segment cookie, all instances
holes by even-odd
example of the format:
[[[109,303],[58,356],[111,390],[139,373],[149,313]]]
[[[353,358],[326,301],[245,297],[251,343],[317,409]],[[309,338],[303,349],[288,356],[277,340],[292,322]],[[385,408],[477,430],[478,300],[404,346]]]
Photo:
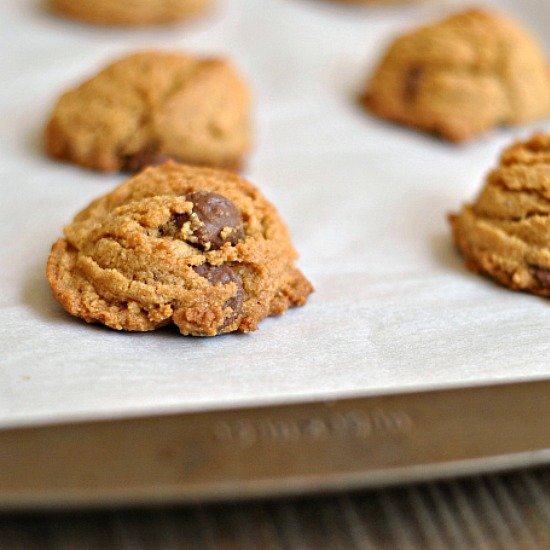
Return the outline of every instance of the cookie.
[[[151,51],[131,55],[112,64],[78,87],[63,94],[57,103],[45,131],[46,150],[53,157],[78,164],[83,167],[103,171],[137,171],[148,165],[159,164],[171,159],[192,164],[235,169],[241,165],[250,145],[250,96],[248,88],[231,63],[222,59],[199,58],[183,54]]]
[[[49,4],[54,12],[63,16],[95,24],[136,26],[161,24],[175,22],[192,16],[205,9],[211,4],[211,0],[86,0],[49,0]]]
[[[453,142],[460,142],[471,139],[497,126],[526,123],[550,115],[550,72],[539,44],[524,30],[514,22],[499,15],[478,10],[469,10],[432,25],[421,28],[398,38],[391,46],[372,77],[362,98],[363,105],[377,116],[430,132]]]
[[[527,141],[515,143],[503,153],[499,167],[490,173],[480,194],[474,203],[466,205],[459,214],[451,215],[450,219],[455,243],[463,254],[467,265],[474,272],[485,274],[511,289],[527,291],[550,298],[550,135],[538,134]]]
[[[47,264],[47,277],[55,297],[69,313],[91,323],[98,322],[116,330],[149,331],[173,322],[184,335],[210,336],[234,331],[253,332],[264,317],[283,314],[288,308],[304,304],[313,287],[295,265],[296,255],[287,228],[275,209],[253,185],[231,173],[213,169],[180,165],[171,161],[161,166],[148,168],[89,205],[64,230],[64,236],[53,245]]]

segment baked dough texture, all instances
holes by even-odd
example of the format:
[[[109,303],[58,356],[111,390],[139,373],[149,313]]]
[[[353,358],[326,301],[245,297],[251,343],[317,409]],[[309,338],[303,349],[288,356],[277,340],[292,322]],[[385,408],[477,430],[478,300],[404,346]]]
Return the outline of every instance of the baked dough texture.
[[[475,272],[485,274],[511,289],[527,291],[546,297],[550,297],[550,134],[537,134],[527,141],[515,143],[503,153],[499,167],[488,175],[485,185],[475,203],[466,205],[459,214],[451,215],[450,219],[455,243],[462,252],[468,267]]]
[[[69,313],[91,323],[98,322],[114,329],[132,331],[149,331],[173,322],[184,335],[210,336],[234,331],[247,332],[256,330],[260,320],[270,315],[280,315],[293,306],[304,305],[313,287],[294,264],[297,254],[291,243],[287,228],[275,209],[253,185],[231,173],[213,169],[180,165],[171,161],[161,166],[148,168],[89,205],[64,230],[64,236],[53,245],[47,264],[47,277],[56,298]]]
[[[377,116],[433,133],[453,142],[462,142],[473,138],[497,126],[519,124],[550,116],[550,71],[539,44],[515,22],[497,14],[474,9],[453,16],[443,21],[408,33],[395,40],[374,73],[362,98],[364,105]]]
[[[192,164],[237,169],[241,164],[250,146],[250,95],[247,85],[229,61],[222,59],[200,58],[180,53],[149,51],[134,54],[115,62],[76,88],[64,93],[58,101],[45,130],[46,151],[53,157],[75,163],[83,167],[104,171],[137,171],[146,166],[160,164],[170,158]]]
[[[208,7],[213,2],[210,0],[49,0],[50,5],[55,12],[64,16],[91,23],[106,25],[136,26],[161,24],[175,22],[192,16]]]

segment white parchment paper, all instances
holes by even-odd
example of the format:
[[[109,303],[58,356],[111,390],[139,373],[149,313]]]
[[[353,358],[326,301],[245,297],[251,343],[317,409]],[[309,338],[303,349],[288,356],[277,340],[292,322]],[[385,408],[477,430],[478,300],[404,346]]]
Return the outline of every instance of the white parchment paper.
[[[1,0],[0,5],[0,213],[0,426],[83,418],[198,409],[445,386],[548,377],[550,373],[550,307],[547,300],[506,290],[466,271],[451,243],[445,214],[474,196],[500,151],[511,139],[527,136],[534,128],[550,128],[547,123],[498,132],[471,145],[456,147],[375,119],[356,108],[354,97],[390,39],[401,30],[464,4],[450,1],[420,6],[356,9],[317,0],[218,0],[218,8],[208,17],[179,27],[134,30],[92,27],[52,17],[32,0]],[[278,207],[291,228],[301,258],[300,265],[317,287],[307,306],[263,322],[258,333],[202,339],[181,336],[171,330],[142,334],[119,333],[70,318],[52,298],[43,272],[49,248],[73,215],[93,198],[110,190],[123,179],[117,175],[101,175],[45,158],[40,140],[43,126],[57,95],[123,53],[151,46],[231,56],[250,81],[255,93],[256,146],[245,173]],[[504,0],[494,3],[518,16],[544,39],[550,24],[548,0]]]

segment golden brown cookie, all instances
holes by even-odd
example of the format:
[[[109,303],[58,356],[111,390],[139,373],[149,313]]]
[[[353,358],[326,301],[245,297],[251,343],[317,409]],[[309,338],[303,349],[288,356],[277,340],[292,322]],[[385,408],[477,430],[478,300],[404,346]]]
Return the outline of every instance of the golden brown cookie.
[[[254,186],[231,173],[207,168],[198,168],[169,162],[161,166],[149,168],[120,185],[112,192],[94,201],[65,228],[64,237],[54,244],[47,264],[47,277],[56,298],[68,312],[89,322],[99,322],[117,330],[148,331],[170,323],[176,324],[182,334],[209,336],[233,331],[248,332],[256,330],[259,321],[268,316],[282,314],[290,307],[303,305],[312,290],[310,283],[294,265],[297,256],[286,227],[275,209]]]
[[[61,96],[47,125],[45,134],[46,150],[54,157],[73,162],[87,168],[105,171],[136,171],[148,165],[160,164],[169,158],[192,164],[238,169],[250,145],[250,97],[247,85],[228,61],[220,59],[199,58],[178,53],[156,52],[143,52],[128,56],[110,65],[88,81]]]
[[[468,267],[475,272],[486,274],[509,288],[527,291],[543,296],[550,296],[550,135],[538,134],[527,141],[515,143],[503,153],[499,167],[490,173],[484,187],[475,203],[466,205],[460,213],[450,217],[455,242],[463,254]]]
[[[169,23],[188,18],[205,9],[211,4],[212,0],[49,0],[49,4],[55,12],[64,16],[94,24],[139,26]]]
[[[470,10],[404,35],[394,42],[375,71],[363,98],[364,105],[378,116],[427,131],[456,142],[467,140],[498,126],[524,123],[550,115],[550,72],[539,44],[515,22],[496,14],[477,10]]]

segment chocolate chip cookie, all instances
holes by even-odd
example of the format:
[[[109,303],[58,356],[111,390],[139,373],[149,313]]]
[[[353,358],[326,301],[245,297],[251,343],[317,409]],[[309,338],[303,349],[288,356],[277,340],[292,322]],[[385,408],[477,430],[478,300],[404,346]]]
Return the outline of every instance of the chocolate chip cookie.
[[[267,316],[283,314],[290,307],[304,304],[313,287],[294,264],[297,255],[292,245],[288,231],[273,205],[268,202],[253,185],[231,173],[213,169],[180,165],[171,161],[161,166],[148,168],[89,205],[64,229],[64,236],[53,245],[47,266],[47,276],[55,297],[69,313],[91,323],[98,322],[117,330],[148,331],[174,322],[183,335],[210,336],[234,331],[247,332],[256,330],[259,321]]]
[[[515,22],[496,14],[477,10],[469,10],[437,23],[406,34],[393,43],[375,72],[362,99],[364,105],[378,116],[436,134],[451,141],[458,142],[468,140],[497,126],[518,124],[550,116],[550,72],[539,44]]]
[[[61,15],[90,23],[108,25],[122,25],[135,26],[160,24],[173,22],[185,19],[203,10],[211,4],[211,0],[48,0],[53,11]]]
[[[503,153],[499,167],[490,173],[480,194],[474,203],[466,205],[459,214],[450,216],[455,243],[462,252],[468,267],[473,271],[487,275],[511,289],[527,291],[550,298],[550,135],[538,134],[527,141],[515,143]]]
[[[104,171],[137,171],[146,166],[160,164],[170,159],[192,164],[237,169],[241,164],[250,144],[250,97],[247,85],[228,60],[195,57],[179,53],[149,51],[131,55],[110,65],[92,78],[61,96],[46,127],[45,138],[47,152],[53,157],[75,163],[83,167]]]

